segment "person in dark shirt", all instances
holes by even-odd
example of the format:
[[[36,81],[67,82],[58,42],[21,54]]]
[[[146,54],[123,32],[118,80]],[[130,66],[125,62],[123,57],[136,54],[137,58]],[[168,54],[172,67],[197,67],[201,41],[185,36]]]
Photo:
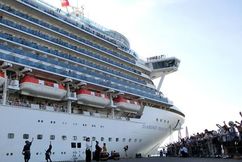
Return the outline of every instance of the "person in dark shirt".
[[[95,157],[96,161],[99,161],[100,159],[100,154],[102,149],[99,145],[99,143],[100,142],[96,141],[95,150]]]
[[[31,154],[30,152],[30,148],[34,139],[33,137],[31,142],[27,141],[29,140],[25,141],[25,144],[23,148],[22,153],[24,156],[24,158],[25,162],[28,162],[30,158]]]
[[[128,149],[128,145],[127,145],[123,148],[124,150],[126,159],[128,157],[127,153]]]
[[[90,142],[90,138],[88,138],[90,137],[86,138],[86,162],[91,162],[91,152],[92,148],[91,150],[92,146]]]
[[[51,158],[50,158],[52,146],[50,141],[50,143],[49,147],[46,151],[45,156],[46,161],[49,162],[49,161],[52,162]]]

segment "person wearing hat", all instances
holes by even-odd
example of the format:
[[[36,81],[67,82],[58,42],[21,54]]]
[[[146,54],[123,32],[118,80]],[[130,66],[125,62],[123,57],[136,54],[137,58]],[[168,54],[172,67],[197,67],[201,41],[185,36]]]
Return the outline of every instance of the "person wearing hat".
[[[34,139],[33,137],[31,142],[30,143],[27,139],[25,142],[25,144],[23,148],[22,153],[24,156],[24,161],[27,162],[29,161],[31,155],[30,150],[30,148]]]
[[[88,136],[86,139],[86,162],[91,162],[91,147],[92,147],[90,143],[90,139]]]

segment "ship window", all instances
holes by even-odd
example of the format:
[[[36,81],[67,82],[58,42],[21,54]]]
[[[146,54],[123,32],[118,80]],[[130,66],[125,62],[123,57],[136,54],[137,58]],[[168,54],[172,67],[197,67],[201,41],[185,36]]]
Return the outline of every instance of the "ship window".
[[[86,138],[88,137],[84,136],[83,137],[83,141],[86,141]]]
[[[122,141],[125,142],[126,140],[126,138],[123,138]]]
[[[108,141],[111,142],[112,140],[111,136],[110,138],[109,136]]]
[[[14,133],[8,133],[8,139],[13,139],[14,137]]]
[[[142,139],[139,139],[139,142],[142,142]]]
[[[134,139],[134,142],[137,142],[137,139]]]
[[[23,134],[23,139],[29,139],[29,134]]]
[[[156,121],[158,121],[158,118],[156,118]]]
[[[116,138],[116,142],[120,141],[119,140],[119,138]]]
[[[92,137],[92,141],[95,141],[96,139],[96,137]]]
[[[104,137],[101,137],[101,141],[104,141]]]
[[[67,136],[63,135],[62,138],[63,140],[67,140]]]
[[[77,148],[81,148],[81,143],[77,143]]]
[[[55,135],[50,135],[50,140],[55,140]]]
[[[72,142],[71,144],[71,148],[76,148],[76,143]]]
[[[73,136],[73,140],[76,141],[77,140],[77,136]]]
[[[130,142],[133,140],[130,138],[129,141]]]
[[[39,140],[43,139],[43,135],[42,134],[38,134],[37,137],[38,141]]]
[[[39,80],[39,84],[42,85],[44,85],[44,80]]]
[[[160,122],[162,122],[162,119],[160,119]]]

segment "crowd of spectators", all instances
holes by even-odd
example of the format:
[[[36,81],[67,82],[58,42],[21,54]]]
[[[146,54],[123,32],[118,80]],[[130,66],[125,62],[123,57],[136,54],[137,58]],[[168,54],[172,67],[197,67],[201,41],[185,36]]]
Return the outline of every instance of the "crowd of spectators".
[[[206,129],[202,132],[201,133],[193,134],[192,136],[184,138],[175,143],[170,143],[172,144],[167,145],[167,156],[176,156],[187,157],[185,156],[194,157],[204,157],[225,158],[229,158],[238,157],[242,156],[242,119],[240,122],[236,121],[235,122],[231,121],[228,122],[228,124],[224,121],[222,125],[218,124],[215,125],[219,128],[216,130],[212,130],[210,131]],[[240,112],[240,116],[242,117],[242,113]],[[185,149],[185,153],[184,155],[184,151]]]

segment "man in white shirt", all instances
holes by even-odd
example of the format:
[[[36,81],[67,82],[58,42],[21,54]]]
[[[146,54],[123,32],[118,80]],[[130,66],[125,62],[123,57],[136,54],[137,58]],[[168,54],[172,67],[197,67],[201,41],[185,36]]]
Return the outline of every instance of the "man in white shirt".
[[[188,149],[183,145],[180,149],[180,153],[182,157],[188,157]]]

